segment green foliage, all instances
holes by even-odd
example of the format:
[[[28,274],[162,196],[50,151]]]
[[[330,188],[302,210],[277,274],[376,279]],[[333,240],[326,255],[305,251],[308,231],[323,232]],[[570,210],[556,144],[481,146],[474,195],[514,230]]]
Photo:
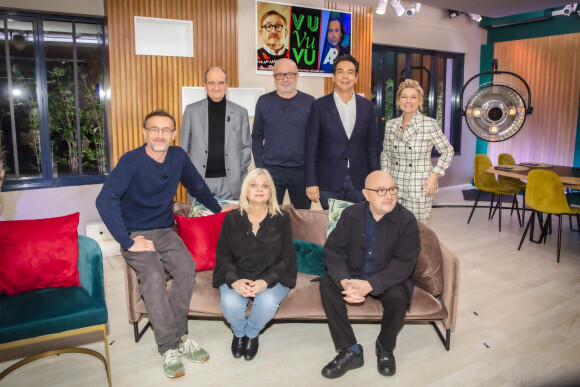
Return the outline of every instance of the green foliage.
[[[384,110],[385,122],[393,118],[393,109],[395,101],[394,80],[392,79],[387,79],[385,86],[385,112]]]
[[[68,149],[66,155],[54,151],[55,142],[52,143],[54,163],[68,165],[71,173],[78,173],[78,148],[76,116],[74,93],[74,81],[66,74],[71,70],[64,67],[55,67],[49,74],[50,83],[49,90],[49,116],[52,133],[59,135],[54,140],[61,140],[66,142]],[[80,133],[82,141],[82,161],[83,169],[91,169],[96,168],[100,174],[106,173],[106,146],[104,113],[100,98],[97,95],[96,83],[89,82],[89,75],[85,72],[83,67],[79,66],[77,73],[79,74],[79,107]]]
[[[55,67],[48,73],[49,81],[48,93],[49,115],[49,121],[52,133],[56,133],[60,139],[66,142],[68,148],[66,158],[61,154],[54,152],[54,143],[53,146],[53,162],[68,164],[71,173],[78,173],[78,158],[77,135],[75,116],[76,116],[74,93],[74,82],[70,80],[66,77],[68,70],[66,67]]]

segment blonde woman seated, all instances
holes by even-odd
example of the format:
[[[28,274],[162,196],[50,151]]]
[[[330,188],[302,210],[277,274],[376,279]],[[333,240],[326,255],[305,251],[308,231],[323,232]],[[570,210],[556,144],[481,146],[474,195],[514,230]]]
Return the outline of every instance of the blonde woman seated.
[[[258,350],[258,337],[261,331],[277,312],[279,305],[296,283],[297,269],[297,261],[294,249],[291,225],[288,214],[280,209],[277,202],[273,180],[267,170],[258,168],[249,172],[242,184],[238,210],[231,211],[225,217],[219,238],[216,253],[216,264],[213,275],[213,286],[220,289],[222,313],[232,328],[234,335],[231,347],[233,356],[237,359],[243,355],[246,360],[253,360]],[[250,300],[254,300],[250,315],[246,318],[246,309]]]

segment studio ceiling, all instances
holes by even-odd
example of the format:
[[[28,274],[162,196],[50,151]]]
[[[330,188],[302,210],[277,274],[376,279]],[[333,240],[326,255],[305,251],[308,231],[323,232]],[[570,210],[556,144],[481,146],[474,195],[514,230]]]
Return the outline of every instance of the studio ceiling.
[[[552,8],[559,8],[571,3],[570,0],[565,1],[559,0],[421,0],[420,3],[444,9],[449,9],[476,14],[492,18],[496,18],[508,16]],[[378,0],[340,0],[340,1],[372,7],[374,9],[378,5]],[[406,8],[417,1],[401,0],[401,4]]]

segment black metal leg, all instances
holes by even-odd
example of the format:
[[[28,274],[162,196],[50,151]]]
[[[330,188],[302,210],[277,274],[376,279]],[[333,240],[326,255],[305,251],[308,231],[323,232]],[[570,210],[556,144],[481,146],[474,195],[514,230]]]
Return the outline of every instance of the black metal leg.
[[[557,251],[557,263],[561,262],[560,261],[560,255],[561,243],[561,239],[562,219],[562,214],[557,214],[558,218],[559,218],[558,229]]]
[[[141,331],[139,331],[138,322],[133,322],[134,330],[135,342],[137,343],[148,329],[151,325],[150,321],[148,321]]]
[[[520,250],[527,233],[531,225],[533,229],[533,224],[535,219],[535,215],[536,211],[532,209],[532,213],[527,225],[526,226],[518,247],[518,251]]]
[[[524,191],[523,197],[522,214],[522,228],[525,223],[525,189]]]
[[[517,195],[515,195],[513,196],[512,209],[512,214],[513,212],[514,206],[515,206],[518,218],[518,224],[519,222],[520,227],[523,227],[523,222],[520,216],[519,209],[519,204],[517,200]]]
[[[490,207],[489,212],[488,219],[491,219],[492,217],[492,212],[493,204],[495,196],[494,192],[493,194],[492,192],[492,197],[490,203]]]
[[[430,323],[434,328],[436,332],[443,344],[446,350],[449,351],[450,349],[450,342],[451,330],[446,328],[445,332],[445,336],[444,338],[443,334],[437,325],[435,321],[431,321]]]
[[[469,223],[471,219],[475,209],[480,197],[482,191],[480,190],[479,189],[477,195],[476,200],[473,207],[467,222],[469,225]]]
[[[502,214],[502,199],[503,195],[501,193],[499,196],[499,228],[499,232],[501,232],[501,228]]]

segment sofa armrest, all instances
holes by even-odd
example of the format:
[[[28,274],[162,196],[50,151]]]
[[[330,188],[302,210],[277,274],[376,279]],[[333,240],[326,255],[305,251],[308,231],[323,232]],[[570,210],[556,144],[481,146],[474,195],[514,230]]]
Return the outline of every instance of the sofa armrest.
[[[79,256],[78,260],[79,280],[81,284],[81,287],[87,291],[91,297],[105,297],[104,287],[103,264],[102,252],[97,242],[91,238],[79,235],[78,238]]]
[[[441,297],[447,311],[448,315],[443,321],[444,326],[454,332],[456,322],[459,288],[459,282],[460,278],[459,271],[459,260],[446,246],[440,243],[442,254],[443,276],[444,282],[443,289],[443,293]]]

